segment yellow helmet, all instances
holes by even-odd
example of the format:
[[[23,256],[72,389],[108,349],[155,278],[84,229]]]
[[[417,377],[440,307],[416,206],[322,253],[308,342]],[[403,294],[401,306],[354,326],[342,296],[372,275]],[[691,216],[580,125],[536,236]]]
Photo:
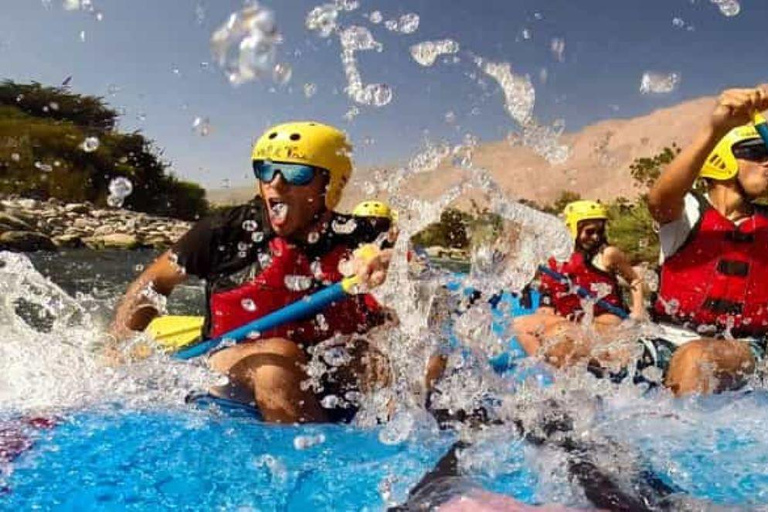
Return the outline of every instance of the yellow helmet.
[[[734,145],[747,140],[754,139],[759,139],[760,135],[752,124],[748,124],[733,129],[721,139],[707,158],[699,174],[703,178],[708,178],[720,181],[724,181],[734,178],[738,173],[738,163],[732,149]]]
[[[386,218],[395,222],[397,218],[397,213],[386,203],[379,201],[363,201],[355,206],[352,212],[353,216],[364,217]]]
[[[570,203],[566,205],[563,211],[566,225],[574,239],[578,237],[578,223],[585,220],[607,220],[608,216],[606,208],[598,202],[589,200],[578,200]]]
[[[325,198],[326,207],[331,210],[340,202],[342,192],[352,174],[351,147],[344,133],[333,127],[316,122],[292,122],[271,127],[263,133],[254,146],[251,160],[272,160],[277,162],[301,164],[326,169],[329,173],[329,181]]]

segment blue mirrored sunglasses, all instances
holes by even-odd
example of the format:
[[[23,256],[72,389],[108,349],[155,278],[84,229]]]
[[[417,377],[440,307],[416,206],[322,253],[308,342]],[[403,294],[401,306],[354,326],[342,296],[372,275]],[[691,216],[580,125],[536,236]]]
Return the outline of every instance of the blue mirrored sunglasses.
[[[762,139],[752,139],[735,145],[732,149],[734,156],[738,159],[742,159],[755,162],[763,162],[768,160],[768,149]]]
[[[288,184],[301,186],[310,183],[319,169],[311,166],[274,162],[266,160],[253,160],[253,170],[256,178],[260,181],[266,183],[272,182],[279,171],[283,178]]]

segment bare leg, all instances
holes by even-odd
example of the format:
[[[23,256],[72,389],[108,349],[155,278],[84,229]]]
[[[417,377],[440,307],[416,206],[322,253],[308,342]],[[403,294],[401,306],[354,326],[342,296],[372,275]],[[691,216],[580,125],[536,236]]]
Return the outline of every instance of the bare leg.
[[[676,395],[717,392],[733,388],[743,383],[745,377],[754,371],[755,361],[748,342],[736,340],[699,339],[689,342],[677,349],[674,353],[666,376],[665,383]]]
[[[227,374],[234,385],[251,390],[265,421],[278,423],[319,422],[326,421],[326,416],[317,399],[310,389],[302,390],[301,383],[308,378],[302,367],[308,362],[304,351],[295,343],[290,340],[281,338],[271,338],[252,343],[233,346],[216,353],[210,357],[210,364],[213,369]]]
[[[543,334],[554,326],[567,320],[551,312],[537,312],[535,314],[515,319],[514,322],[514,331],[517,338],[521,345],[528,355],[534,355],[538,353],[541,347],[542,343]]]

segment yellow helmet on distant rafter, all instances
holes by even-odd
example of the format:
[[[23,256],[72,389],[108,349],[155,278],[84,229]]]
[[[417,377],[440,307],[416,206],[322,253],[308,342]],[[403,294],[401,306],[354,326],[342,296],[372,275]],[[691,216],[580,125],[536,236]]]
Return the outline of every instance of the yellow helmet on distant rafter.
[[[369,201],[364,201],[355,206],[352,212],[353,216],[364,217],[386,218],[393,221],[397,220],[397,213],[386,203],[379,201]]]
[[[578,226],[579,222],[587,220],[608,220],[607,209],[599,202],[588,200],[580,200],[569,203],[564,207],[563,214],[565,219],[565,223],[574,239],[578,237]]]
[[[733,152],[733,147],[742,142],[754,139],[760,140],[760,136],[753,124],[748,124],[733,129],[721,139],[707,158],[700,172],[699,177],[722,181],[726,181],[731,179],[737,175],[739,169],[737,160]]]
[[[271,160],[276,162],[308,165],[326,170],[329,174],[329,181],[325,198],[326,207],[331,210],[340,202],[342,192],[352,174],[352,164],[350,156],[352,148],[343,132],[331,126],[316,122],[307,121],[281,124],[267,129],[257,141],[252,151],[252,160]]]

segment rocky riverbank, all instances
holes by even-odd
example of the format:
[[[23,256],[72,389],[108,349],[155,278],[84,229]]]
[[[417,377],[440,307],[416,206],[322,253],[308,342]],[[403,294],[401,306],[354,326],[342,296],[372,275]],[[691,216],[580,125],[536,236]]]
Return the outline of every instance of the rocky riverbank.
[[[168,218],[156,217],[143,213],[120,209],[102,209],[88,203],[66,203],[53,199],[46,201],[13,197],[2,197],[0,201],[0,250],[31,252],[40,250],[54,251],[60,248],[123,249],[153,248],[160,249],[170,246],[191,227],[191,223]]]

